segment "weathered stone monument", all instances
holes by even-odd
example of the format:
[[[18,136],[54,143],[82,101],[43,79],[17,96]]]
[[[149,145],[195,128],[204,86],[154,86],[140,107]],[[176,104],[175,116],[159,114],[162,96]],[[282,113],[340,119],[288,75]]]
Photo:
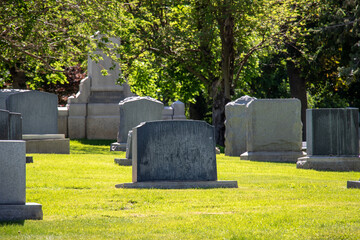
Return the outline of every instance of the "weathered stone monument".
[[[15,221],[20,221],[28,219],[41,220],[43,216],[42,209],[42,205],[35,203],[26,203],[26,174],[25,167],[26,169],[25,154],[25,141],[17,140],[0,140],[0,217],[0,222]]]
[[[120,73],[120,68],[118,64],[113,62],[111,58],[104,54],[101,50],[98,50],[93,53],[100,55],[104,59],[97,62],[88,57],[88,76],[81,81],[79,91],[75,97],[70,97],[67,104],[68,110],[67,135],[72,139],[78,139],[82,138],[93,139],[116,139],[117,132],[113,129],[117,129],[119,125],[120,117],[118,113],[118,103],[122,100],[133,95],[130,90],[130,87],[125,83],[121,85],[116,84],[118,78]],[[119,45],[121,40],[115,38],[111,38],[112,42]],[[102,70],[107,70],[107,76],[102,74]]]
[[[225,124],[226,128],[225,133],[225,156],[239,156],[246,151],[246,142],[247,122],[248,122],[246,110],[246,105],[257,98],[247,96],[243,96],[232,102],[229,102],[225,107],[225,113],[226,119]]]
[[[22,139],[27,140],[26,149],[27,153],[62,153],[69,154],[69,139],[66,139],[63,134],[58,134],[58,119],[57,100],[57,96],[54,94],[44,92],[24,90],[18,90],[14,89],[10,90],[4,89],[6,90],[0,90],[0,107],[2,107],[10,112],[20,113],[22,118]]]
[[[118,126],[118,134],[116,143],[111,144],[111,150],[118,151],[122,151],[126,150],[126,144],[128,136],[128,132],[134,127],[142,122],[158,120],[162,120],[162,112],[165,106],[161,102],[149,97],[129,97],[120,102],[118,105],[120,112],[120,122]]]
[[[184,120],[176,120],[174,121],[158,121],[144,122],[132,129],[132,183],[127,183],[116,185],[119,188],[196,188],[237,187],[237,181],[217,181],[217,173],[215,149],[214,127],[202,121]]]
[[[298,99],[259,99],[249,102],[247,105],[248,126],[247,131],[247,152],[241,154],[240,159],[243,160],[261,161],[278,162],[287,162],[296,163],[297,159],[305,154],[302,151],[302,125],[300,116],[301,104]]]
[[[307,129],[307,156],[298,159],[297,168],[333,171],[360,171],[359,145],[358,126],[358,108],[331,108],[329,109],[307,109],[306,113]]]

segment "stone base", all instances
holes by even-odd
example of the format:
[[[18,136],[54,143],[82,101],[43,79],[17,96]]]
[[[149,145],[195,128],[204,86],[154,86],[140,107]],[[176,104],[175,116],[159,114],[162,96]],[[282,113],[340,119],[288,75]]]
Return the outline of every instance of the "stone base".
[[[69,139],[48,139],[44,140],[26,140],[26,153],[46,153],[65,154],[69,154],[70,150]]]
[[[238,186],[237,181],[153,181],[151,182],[142,182],[128,183],[118,184],[114,186],[117,188],[141,188],[150,189],[154,188],[155,189],[180,189],[203,188],[238,188]]]
[[[110,147],[110,151],[126,151],[126,143],[121,143],[115,142],[113,143],[112,143]]]
[[[43,218],[42,206],[41,204],[33,203],[27,203],[24,205],[0,205],[0,222],[16,221],[29,220],[42,220]]]
[[[302,157],[306,155],[304,152],[300,151],[288,151],[280,152],[261,151],[257,152],[246,152],[240,155],[240,159],[243,160],[257,161],[268,162],[272,162],[291,163],[296,163],[298,159],[298,158]]]
[[[308,157],[303,157],[298,159],[297,164],[297,168],[306,169],[311,169],[323,171],[360,171],[360,158],[358,157],[345,157],[315,156],[306,156]]]
[[[360,189],[360,181],[347,181],[347,188],[356,188]]]
[[[123,158],[125,159],[123,159],[115,158],[114,161],[116,164],[123,166],[132,166],[132,159]]]

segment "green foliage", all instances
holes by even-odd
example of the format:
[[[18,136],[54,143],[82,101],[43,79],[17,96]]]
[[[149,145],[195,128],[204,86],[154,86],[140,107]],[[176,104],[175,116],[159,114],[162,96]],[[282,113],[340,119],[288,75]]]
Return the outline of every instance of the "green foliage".
[[[131,182],[131,168],[114,164],[114,157],[124,157],[124,153],[109,154],[109,145],[94,145],[89,141],[84,143],[71,141],[71,155],[41,154],[32,154],[35,162],[26,166],[27,179],[26,200],[42,204],[45,219],[40,221],[26,220],[24,224],[0,224],[0,239],[7,239],[358,239],[360,235],[360,214],[358,210],[359,189],[346,189],[346,181],[360,179],[360,172],[322,172],[296,169],[295,164],[287,164],[241,161],[236,157],[226,157],[222,154],[217,156],[218,180],[238,180],[239,189],[195,189],[171,190],[149,189],[116,189],[115,184]],[[74,152],[74,145],[90,152],[94,146],[100,148],[93,150],[100,154],[90,154]]]

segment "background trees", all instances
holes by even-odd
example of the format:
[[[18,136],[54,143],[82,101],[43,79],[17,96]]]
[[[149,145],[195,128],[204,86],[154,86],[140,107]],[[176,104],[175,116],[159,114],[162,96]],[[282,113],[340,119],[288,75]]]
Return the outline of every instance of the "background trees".
[[[177,1],[169,0],[100,1],[94,0],[85,2],[75,0],[53,1],[4,1],[0,3],[0,49],[3,53],[0,58],[0,82],[11,81],[16,88],[27,87],[49,89],[43,86],[49,82],[67,82],[63,72],[75,65],[84,63],[90,50],[99,47],[115,58],[118,53],[122,71],[121,81],[127,80],[136,94],[155,97],[166,104],[178,99],[186,103],[191,118],[211,120],[216,129],[216,142],[222,145],[224,140],[224,108],[226,103],[244,94],[248,94],[258,97],[298,97],[302,103],[303,118],[308,104],[312,107],[360,105],[359,74],[359,0],[334,1],[282,0],[181,0]],[[121,38],[121,45],[108,48],[104,45],[110,35]],[[101,32],[101,38],[91,38],[97,30]]]

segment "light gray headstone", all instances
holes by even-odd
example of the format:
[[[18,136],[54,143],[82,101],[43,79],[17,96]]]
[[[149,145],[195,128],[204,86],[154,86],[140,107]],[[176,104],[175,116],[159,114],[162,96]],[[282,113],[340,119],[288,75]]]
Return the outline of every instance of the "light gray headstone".
[[[173,120],[171,121],[161,121],[145,122],[134,128],[132,133],[133,143],[133,182],[156,181],[213,181],[217,180],[214,127],[203,121],[183,120]]]
[[[343,156],[359,156],[359,152],[358,121],[358,108],[330,108],[328,109],[307,109],[306,113],[307,129],[307,153],[309,156],[314,155]]]
[[[44,92],[34,91],[27,91],[25,92],[20,92],[9,95],[6,100],[6,109],[13,112],[21,113],[22,117],[22,126],[23,134],[58,134],[58,123],[57,96],[54,94]]]
[[[230,156],[239,156],[246,151],[246,140],[247,122],[248,122],[246,110],[246,105],[257,98],[250,97],[246,95],[232,102],[229,102],[225,107],[225,114],[226,118],[225,125],[225,155]]]
[[[176,101],[171,105],[174,111],[173,114],[173,119],[177,119],[181,120],[182,119],[186,119],[185,114],[185,107],[184,103],[183,103],[180,101]]]
[[[132,130],[130,130],[128,134],[128,136],[126,148],[126,159],[132,159]]]
[[[276,152],[293,151],[301,151],[302,145],[302,125],[300,116],[301,112],[301,102],[297,99],[258,99],[250,102],[247,106],[248,123],[247,140],[247,151],[251,152],[262,151]]]
[[[120,115],[120,121],[118,133],[118,143],[126,143],[127,141],[128,133],[132,128],[136,126],[142,122],[148,121],[161,120],[162,118],[162,113],[164,106],[161,102],[149,97],[130,97],[125,99],[119,103]]]
[[[25,204],[25,185],[26,187],[25,178],[25,167],[26,163],[25,154],[25,141],[9,140],[0,140],[0,200],[0,204]]]

